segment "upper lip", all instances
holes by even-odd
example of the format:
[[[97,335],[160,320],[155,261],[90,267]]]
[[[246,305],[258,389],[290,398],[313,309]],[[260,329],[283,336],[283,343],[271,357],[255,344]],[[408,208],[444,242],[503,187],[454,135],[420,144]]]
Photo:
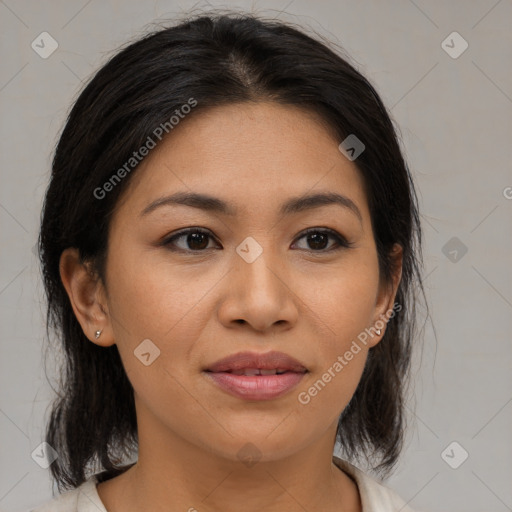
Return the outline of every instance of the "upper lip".
[[[209,366],[205,371],[216,372],[220,372],[234,370],[240,370],[249,368],[254,369],[281,369],[301,373],[305,373],[307,370],[300,362],[288,355],[281,352],[272,351],[267,353],[245,352],[240,352],[226,357]]]

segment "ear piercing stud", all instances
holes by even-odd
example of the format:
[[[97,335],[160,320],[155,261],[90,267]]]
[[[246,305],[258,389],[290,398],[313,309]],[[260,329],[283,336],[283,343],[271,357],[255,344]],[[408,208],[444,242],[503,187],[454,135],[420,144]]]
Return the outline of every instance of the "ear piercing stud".
[[[377,336],[378,335],[382,334],[381,333],[381,329],[376,329]]]
[[[102,330],[97,330],[95,333],[95,338],[98,339],[100,337]]]

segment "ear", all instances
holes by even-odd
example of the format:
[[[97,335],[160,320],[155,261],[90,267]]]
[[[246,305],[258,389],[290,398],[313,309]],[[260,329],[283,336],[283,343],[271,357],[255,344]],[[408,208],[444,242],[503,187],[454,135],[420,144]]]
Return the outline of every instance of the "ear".
[[[381,340],[384,335],[388,320],[392,316],[396,313],[394,306],[396,294],[402,277],[402,271],[403,249],[400,244],[395,243],[390,254],[392,273],[391,282],[386,280],[381,275],[375,308],[375,314],[372,325],[369,329],[372,334],[369,346],[375,346]],[[380,335],[377,333],[380,328]]]
[[[99,277],[92,272],[87,264],[80,262],[78,248],[68,248],[61,253],[59,268],[61,279],[69,297],[74,313],[86,336],[95,344],[106,347],[115,344],[108,312],[105,289]],[[101,330],[101,336],[96,340],[95,331]]]

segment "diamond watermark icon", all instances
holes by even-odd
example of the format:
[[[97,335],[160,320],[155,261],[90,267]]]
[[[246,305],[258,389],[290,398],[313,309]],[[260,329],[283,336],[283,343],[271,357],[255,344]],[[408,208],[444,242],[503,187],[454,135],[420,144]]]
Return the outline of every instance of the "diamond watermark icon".
[[[341,152],[345,155],[345,157],[351,161],[354,161],[365,149],[365,145],[355,134],[351,134],[342,141],[338,147]]]
[[[247,263],[251,263],[255,261],[259,257],[263,251],[263,249],[253,237],[247,237],[237,246],[236,251]]]
[[[160,355],[160,349],[149,339],[145,339],[138,345],[134,351],[134,355],[146,366],[151,365]]]
[[[442,247],[442,252],[452,263],[456,263],[462,259],[464,255],[468,252],[468,248],[458,237],[454,236]]]
[[[457,442],[453,441],[443,450],[441,454],[441,458],[453,469],[458,469],[467,459],[469,455],[467,451]]]
[[[252,443],[248,442],[241,448],[237,454],[238,459],[245,465],[250,468],[256,464],[261,458],[262,454],[260,450]]]
[[[35,448],[31,454],[31,457],[41,468],[46,469],[58,458],[58,454],[56,450],[52,446],[46,442],[43,442]]]
[[[444,51],[453,59],[457,59],[459,57],[465,52],[469,45],[467,41],[457,32],[453,31],[442,41],[441,46]]]
[[[55,51],[59,47],[58,43],[49,33],[44,31],[40,34],[32,41],[31,46],[32,48],[41,58],[46,59],[50,57]]]

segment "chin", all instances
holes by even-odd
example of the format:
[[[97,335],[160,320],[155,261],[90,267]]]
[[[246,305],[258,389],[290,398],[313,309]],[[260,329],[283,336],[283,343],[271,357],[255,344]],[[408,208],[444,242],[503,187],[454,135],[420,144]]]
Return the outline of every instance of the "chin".
[[[244,462],[249,467],[257,462],[270,462],[284,459],[292,455],[310,443],[311,439],[306,436],[302,437],[298,432],[283,429],[280,433],[279,428],[274,431],[270,430],[255,429],[253,424],[251,427],[239,430],[235,437],[226,436],[214,444],[211,444],[212,439],[208,439],[210,444],[209,448],[211,452],[224,458],[232,462]]]

